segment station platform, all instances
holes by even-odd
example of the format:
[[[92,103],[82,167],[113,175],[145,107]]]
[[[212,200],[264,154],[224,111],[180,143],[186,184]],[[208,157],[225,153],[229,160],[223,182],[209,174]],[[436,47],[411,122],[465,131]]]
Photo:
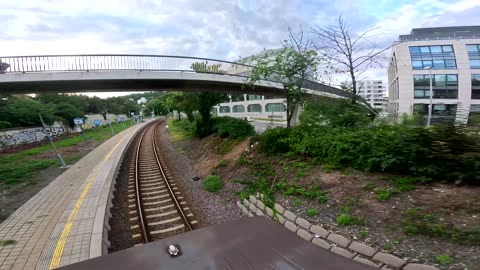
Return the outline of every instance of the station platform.
[[[123,157],[134,136],[145,123],[131,127],[114,136],[86,155],[28,201],[0,225],[0,239],[4,245],[0,245],[0,269],[52,269],[107,254],[109,245],[108,237],[111,202],[113,198],[114,184]]]

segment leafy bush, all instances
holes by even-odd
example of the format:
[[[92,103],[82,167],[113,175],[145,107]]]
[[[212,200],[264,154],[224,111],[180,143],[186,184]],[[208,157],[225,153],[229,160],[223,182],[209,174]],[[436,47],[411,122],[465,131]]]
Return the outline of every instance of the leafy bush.
[[[230,117],[218,117],[213,119],[215,123],[213,127],[213,131],[222,138],[242,139],[252,135],[255,133],[253,126],[246,121],[241,119]]]
[[[364,126],[370,124],[374,118],[369,109],[362,105],[358,104],[352,104],[350,100],[342,99],[335,99],[323,97],[318,97],[306,103],[305,110],[300,116],[301,124],[305,126],[351,127],[358,126]]]
[[[203,138],[213,133],[212,126],[213,126],[212,122],[214,122],[211,120],[205,121],[200,118],[198,116],[192,124],[191,129],[192,135],[201,138]]]
[[[292,129],[288,129],[279,127],[275,128],[266,130],[261,138],[260,144],[262,149],[266,152],[272,154],[282,153],[286,153],[291,150],[290,146],[291,144],[289,141]]]
[[[348,167],[365,171],[378,171],[408,174],[418,177],[452,181],[461,180],[472,183],[480,181],[480,141],[477,135],[468,134],[459,128],[441,126],[429,128],[418,127],[403,125],[385,125],[366,127],[331,127],[319,126],[315,127],[302,125],[291,129],[279,128],[267,130],[261,138],[261,149],[269,154],[288,153],[295,155],[304,155],[317,158],[330,167]],[[398,184],[402,191],[413,188],[408,179]]]
[[[208,175],[204,181],[203,185],[204,189],[210,192],[215,192],[223,188],[223,180],[219,177],[221,176],[213,175]]]

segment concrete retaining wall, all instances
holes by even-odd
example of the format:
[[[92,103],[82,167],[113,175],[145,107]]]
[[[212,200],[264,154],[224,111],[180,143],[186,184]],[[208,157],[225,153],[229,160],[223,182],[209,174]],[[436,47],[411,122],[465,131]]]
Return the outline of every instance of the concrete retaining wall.
[[[327,230],[320,226],[313,224],[289,211],[279,204],[275,203],[273,210],[263,203],[260,197],[251,195],[249,199],[245,199],[241,202],[237,200],[237,205],[241,210],[243,215],[252,216],[268,216],[302,238],[320,247],[331,251],[337,254],[371,266],[378,269],[392,269],[415,270],[440,270],[433,266],[415,263],[411,263],[403,259],[376,249],[363,243],[351,240],[351,238],[343,236]]]
[[[42,127],[33,127],[35,128],[30,128],[14,129],[10,130],[0,131],[0,149],[9,147],[15,145],[22,144],[26,144],[41,141],[46,138]],[[58,122],[54,122],[54,124],[46,127],[47,133],[52,137],[59,136],[68,133],[67,129],[62,123]]]

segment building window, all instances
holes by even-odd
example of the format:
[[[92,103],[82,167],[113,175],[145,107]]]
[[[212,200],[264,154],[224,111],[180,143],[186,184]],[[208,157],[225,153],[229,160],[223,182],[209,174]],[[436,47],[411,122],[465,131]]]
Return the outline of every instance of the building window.
[[[220,113],[230,113],[230,107],[228,106],[220,106]]]
[[[473,69],[480,69],[480,44],[475,44],[473,45],[466,45],[470,61],[470,67]]]
[[[443,74],[436,74],[432,76],[432,80],[433,98],[450,99],[454,99],[458,98],[458,75],[454,74],[445,75]],[[430,75],[414,75],[414,99],[425,99],[430,97]]]
[[[247,95],[247,99],[248,101],[257,100],[261,100],[262,98],[262,96],[260,95]]]
[[[455,55],[453,51],[453,46],[449,45],[445,45],[443,46],[415,46],[409,47],[410,51],[411,58],[412,64],[412,68],[415,70],[426,69],[424,68],[430,67],[433,69],[456,69]]]
[[[472,83],[471,81],[472,87],[472,99],[480,99],[480,74],[472,74]]]
[[[262,112],[262,106],[259,104],[250,104],[249,106],[248,104],[247,111],[250,112]]]
[[[233,113],[243,113],[245,112],[245,108],[244,105],[234,105],[232,108]]]
[[[265,110],[267,112],[281,112],[285,111],[285,105],[282,103],[268,103],[267,105],[266,103]]]
[[[455,122],[455,118],[457,109],[457,104],[433,104],[432,113],[432,117],[431,124],[452,124]],[[414,104],[413,111],[414,115],[420,116],[423,124],[427,124],[428,112],[428,108],[429,104]]]
[[[264,96],[264,98],[265,100],[270,99],[278,99],[281,97],[269,96]]]

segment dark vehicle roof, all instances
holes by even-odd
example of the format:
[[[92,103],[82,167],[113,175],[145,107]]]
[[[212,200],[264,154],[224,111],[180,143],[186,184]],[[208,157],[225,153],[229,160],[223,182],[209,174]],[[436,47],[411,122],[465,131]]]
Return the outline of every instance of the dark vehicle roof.
[[[207,227],[182,234],[140,246],[128,249],[61,268],[65,270],[96,269],[113,269],[117,270],[130,269],[187,270],[194,269],[237,269],[241,270],[256,269],[282,269],[350,270],[370,270],[374,268],[346,258],[316,246],[302,239],[282,226],[264,217],[242,218],[236,221]],[[171,244],[177,245],[180,249],[181,254],[172,258],[167,251],[167,247]]]

